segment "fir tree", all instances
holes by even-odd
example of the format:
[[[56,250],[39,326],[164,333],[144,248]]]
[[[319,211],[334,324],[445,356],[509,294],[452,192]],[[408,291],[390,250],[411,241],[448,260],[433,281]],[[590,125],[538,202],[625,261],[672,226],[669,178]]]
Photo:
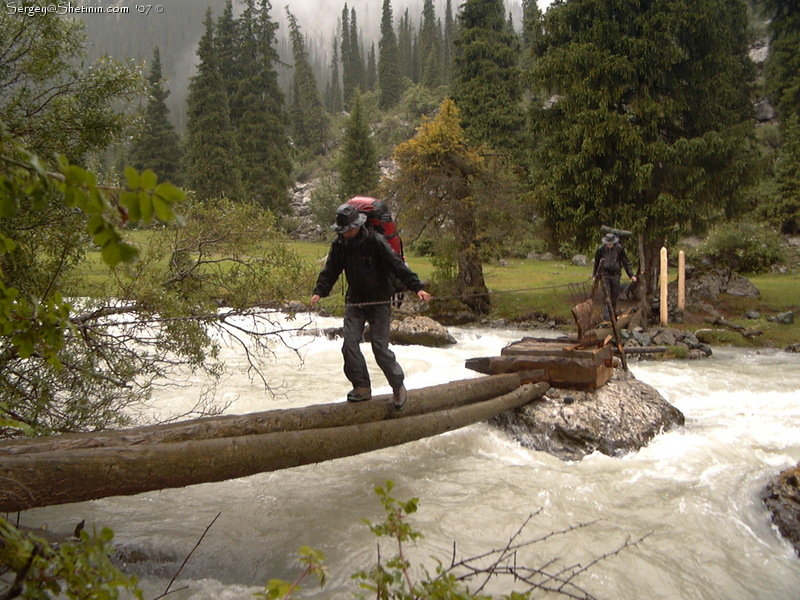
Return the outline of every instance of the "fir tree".
[[[687,0],[677,3],[629,2],[625,0],[575,0],[548,8],[532,74],[538,88],[559,93],[551,105],[532,105],[533,139],[536,143],[532,175],[540,206],[558,242],[577,249],[589,249],[597,243],[601,223],[637,232],[644,250],[643,268],[647,292],[654,290],[660,247],[672,245],[680,234],[707,227],[727,211],[736,212],[737,201],[753,176],[752,106],[747,95],[752,74],[745,34],[747,26],[746,6],[739,0]]]
[[[403,82],[401,76],[397,39],[394,30],[391,4],[390,0],[384,0],[383,4],[381,26],[381,38],[379,42],[378,78],[379,86],[379,105],[382,110],[392,109],[400,100],[403,92]]]
[[[432,89],[442,84],[444,80],[443,73],[443,59],[441,29],[437,23],[433,0],[424,0],[423,5],[422,20],[419,37],[420,81],[425,86]]]
[[[289,191],[291,168],[291,149],[287,132],[288,116],[284,109],[284,97],[278,83],[278,77],[273,64],[279,59],[275,49],[277,24],[270,17],[271,5],[268,0],[247,0],[241,19],[240,32],[240,62],[242,75],[236,95],[237,105],[243,107],[237,130],[242,168],[242,181],[245,197],[274,212],[284,213],[289,210]]]
[[[766,67],[767,87],[779,115],[779,125],[782,141],[776,165],[775,174],[778,193],[773,203],[765,209],[772,221],[785,233],[794,234],[800,231],[800,18],[794,0],[766,0],[765,5],[766,14],[770,17],[769,26],[771,36],[770,53]]]
[[[342,201],[357,195],[369,195],[377,188],[380,174],[376,149],[370,137],[369,125],[368,120],[363,110],[360,94],[357,90],[353,97],[350,116],[347,122],[343,146],[338,161],[338,168],[340,177],[339,194]]]
[[[199,199],[239,198],[241,193],[241,176],[237,159],[238,148],[234,131],[231,127],[228,100],[220,74],[214,44],[214,29],[210,8],[206,12],[204,34],[200,41],[197,52],[200,61],[195,76],[191,79],[187,101],[187,134],[185,158],[185,179],[189,188],[194,190]]]
[[[800,115],[793,114],[781,124],[781,128],[783,140],[780,154],[776,167],[776,178],[778,193],[776,200],[770,210],[774,221],[783,233],[793,235],[800,232]]]
[[[292,128],[295,145],[301,149],[308,150],[316,154],[323,153],[328,140],[329,124],[328,117],[322,104],[316,80],[307,58],[304,40],[295,17],[286,7],[293,54],[293,85],[294,91],[292,111]]]
[[[367,67],[365,77],[365,81],[366,91],[375,91],[378,77],[377,74],[377,62],[374,42],[370,47],[370,51],[368,55]]]
[[[353,54],[355,50],[352,46],[352,40],[350,22],[350,12],[346,3],[341,14],[342,23],[341,40],[342,88],[343,103],[345,107],[349,106],[350,101],[354,92],[357,87],[357,76],[353,68],[354,63],[353,58]]]
[[[522,7],[522,28],[521,39],[523,50],[527,50],[536,46],[542,34],[542,23],[543,15],[537,4],[536,0],[523,0]]]
[[[145,112],[141,136],[136,139],[132,148],[131,158],[132,166],[140,170],[152,169],[161,179],[180,184],[179,176],[181,157],[180,139],[168,118],[168,110],[165,101],[170,92],[163,88],[162,69],[159,50],[157,46],[154,50],[153,61],[148,79],[149,87],[149,97]]]
[[[780,117],[785,118],[800,114],[800,12],[797,8],[797,0],[764,0],[764,8],[769,19],[770,43],[770,53],[766,66],[767,86]]]
[[[398,29],[398,62],[401,75],[409,79],[414,83],[418,83],[418,72],[415,64],[414,49],[414,39],[408,9],[406,9],[401,17]]]
[[[360,37],[357,22],[357,16],[355,8],[351,8],[350,25],[350,66],[352,85],[352,91],[358,90],[365,91],[366,74],[365,73],[365,64],[361,48]]]
[[[454,19],[452,9],[452,0],[446,0],[444,31],[443,36],[443,78],[445,84],[449,84],[451,79],[453,57],[454,55],[454,40],[456,35]]]
[[[470,139],[487,145],[494,149],[516,155],[521,149],[524,120],[521,108],[521,93],[519,85],[518,52],[515,48],[515,37],[507,32],[502,0],[467,0],[459,15],[459,38],[455,41],[457,54],[454,60],[452,87],[452,97],[461,112],[462,123]]]
[[[332,57],[330,69],[331,71],[331,80],[326,89],[326,107],[328,111],[335,114],[340,113],[343,109],[343,104],[342,89],[340,83],[338,47],[335,35],[332,47]]]
[[[243,111],[243,107],[236,104],[240,99],[237,95],[238,88],[242,75],[240,71],[239,52],[240,39],[239,38],[238,25],[233,15],[232,0],[226,0],[225,7],[221,16],[217,22],[214,42],[218,59],[219,69],[228,100],[231,118],[231,125],[237,129],[239,122],[239,118]]]

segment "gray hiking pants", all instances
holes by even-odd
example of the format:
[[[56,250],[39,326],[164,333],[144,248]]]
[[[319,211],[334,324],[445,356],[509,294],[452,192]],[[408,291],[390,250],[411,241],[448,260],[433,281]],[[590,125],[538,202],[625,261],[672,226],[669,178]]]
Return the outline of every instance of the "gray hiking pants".
[[[344,315],[343,330],[344,339],[342,349],[344,360],[344,373],[354,387],[371,387],[370,377],[365,358],[360,348],[360,342],[362,341],[366,323],[370,324],[371,346],[376,361],[393,390],[403,385],[404,373],[397,361],[395,355],[389,348],[389,337],[391,314],[391,307],[388,303],[364,306],[346,306]]]

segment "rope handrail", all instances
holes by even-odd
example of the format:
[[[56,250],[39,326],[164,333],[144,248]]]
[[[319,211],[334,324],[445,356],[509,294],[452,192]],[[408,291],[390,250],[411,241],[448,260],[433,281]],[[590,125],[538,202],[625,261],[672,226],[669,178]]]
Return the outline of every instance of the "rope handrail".
[[[465,298],[478,297],[503,294],[528,292],[535,291],[540,291],[565,287],[572,287],[584,285],[593,280],[590,276],[590,278],[576,282],[526,288],[520,288],[509,290],[488,290],[484,292],[478,292],[467,294],[437,295],[432,297],[438,300],[454,299],[461,300]],[[325,308],[329,309],[389,304],[395,302],[390,298],[389,300],[371,301],[366,302],[326,305]]]

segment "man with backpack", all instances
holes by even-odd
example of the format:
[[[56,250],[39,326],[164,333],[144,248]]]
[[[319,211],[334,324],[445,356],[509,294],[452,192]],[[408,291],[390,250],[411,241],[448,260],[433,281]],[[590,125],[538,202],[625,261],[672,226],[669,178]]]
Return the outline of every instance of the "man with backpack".
[[[609,295],[612,308],[616,315],[617,302],[621,287],[621,272],[623,268],[632,282],[636,282],[637,278],[633,273],[630,262],[623,247],[620,243],[620,239],[614,232],[608,232],[602,239],[602,243],[595,253],[593,268],[593,278],[602,278],[602,282]],[[611,318],[607,315],[604,307],[604,318]]]
[[[368,217],[352,204],[345,203],[337,209],[336,222],[331,228],[339,234],[331,245],[325,265],[318,276],[310,302],[311,308],[323,297],[327,297],[343,271],[348,285],[345,301],[343,354],[345,375],[354,387],[346,396],[351,403],[372,399],[370,377],[365,359],[360,349],[366,323],[370,324],[372,349],[377,363],[386,377],[393,391],[394,407],[399,411],[405,407],[407,397],[403,371],[389,347],[389,338],[391,315],[391,298],[395,290],[392,281],[392,275],[425,302],[430,301],[430,294],[425,290],[419,278],[389,244],[384,236],[365,224]]]

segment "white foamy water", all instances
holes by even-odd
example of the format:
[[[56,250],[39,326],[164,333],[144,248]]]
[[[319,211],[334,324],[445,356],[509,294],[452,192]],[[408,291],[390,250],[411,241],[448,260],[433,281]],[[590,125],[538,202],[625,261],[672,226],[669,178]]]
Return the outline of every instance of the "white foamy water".
[[[549,532],[585,525],[519,552],[518,562],[538,567],[555,558],[559,568],[588,562],[633,540],[641,541],[592,566],[575,581],[594,597],[609,600],[659,599],[692,600],[797,600],[800,583],[800,560],[775,531],[759,494],[771,477],[800,460],[800,355],[715,348],[713,357],[702,361],[632,362],[631,370],[686,414],[686,426],[658,436],[647,448],[617,459],[595,453],[579,462],[565,463],[545,453],[525,450],[504,434],[484,424],[367,454],[219,483],[28,511],[22,524],[69,533],[78,521],[113,527],[121,547],[138,550],[141,559],[128,565],[141,578],[147,599],[159,595],[215,516],[221,513],[174,585],[187,588],[169,596],[176,599],[211,600],[248,598],[271,578],[294,579],[300,571],[296,550],[305,544],[324,552],[330,578],[322,592],[309,582],[297,597],[352,598],[355,587],[349,575],[376,563],[376,541],[361,519],[379,520],[384,514],[372,488],[392,479],[397,498],[419,497],[421,506],[412,521],[425,536],[412,551],[412,560],[432,567],[432,556],[449,563],[454,541],[461,558],[503,546],[533,512],[523,537],[528,540]],[[306,336],[296,339],[297,353],[278,348],[267,375],[281,387],[275,399],[243,374],[229,379],[220,391],[233,414],[342,400],[349,387],[341,372],[340,340]],[[466,357],[497,355],[503,346],[524,336],[542,333],[478,328],[453,328],[458,345],[445,349],[394,346],[410,389],[479,375],[463,368]],[[166,394],[159,400],[163,409],[174,412],[192,404],[198,389],[190,387]],[[364,349],[374,373],[374,394],[389,391],[365,344]],[[313,318],[313,327],[339,326],[340,320]],[[491,591],[508,593],[501,581]],[[382,542],[386,556],[393,549]],[[231,354],[230,364],[242,359]]]

